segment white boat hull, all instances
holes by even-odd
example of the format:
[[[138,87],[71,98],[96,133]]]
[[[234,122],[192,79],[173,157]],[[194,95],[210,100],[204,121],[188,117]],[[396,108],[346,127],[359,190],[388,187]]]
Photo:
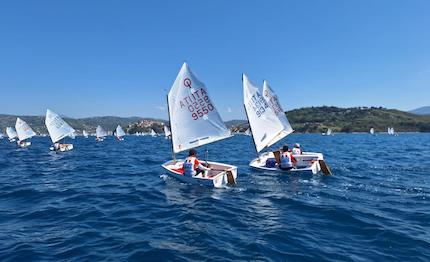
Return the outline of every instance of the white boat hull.
[[[183,175],[181,171],[184,160],[170,160],[161,166],[168,171],[167,173],[168,175],[186,183],[203,185],[216,188],[223,188],[229,185],[233,185],[236,183],[237,173],[237,167],[232,165],[214,162],[207,162],[213,170],[206,171],[204,176],[201,174],[191,177]]]
[[[27,141],[25,142],[18,142],[18,146],[22,148],[23,148],[27,147],[31,145],[31,142]]]
[[[72,149],[74,148],[73,144],[61,144],[59,150],[56,150],[62,152],[73,150]],[[52,145],[50,148],[51,151],[55,151],[54,147]]]
[[[300,155],[295,155],[294,157],[297,161],[296,166],[289,170],[282,170],[276,166],[277,167],[266,167],[266,162],[268,158],[275,158],[273,152],[265,152],[258,157],[260,158],[253,159],[249,164],[249,166],[255,169],[266,171],[299,172],[311,172],[312,174],[316,174],[321,171],[321,167],[319,161],[324,159],[322,153],[304,152]]]

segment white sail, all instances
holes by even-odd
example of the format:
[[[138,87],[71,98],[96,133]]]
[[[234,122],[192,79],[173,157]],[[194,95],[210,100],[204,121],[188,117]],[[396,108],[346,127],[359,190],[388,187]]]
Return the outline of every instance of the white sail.
[[[107,136],[107,133],[99,124],[96,129],[96,136],[97,138],[101,138]]]
[[[75,130],[68,124],[57,114],[51,110],[47,109],[45,121],[45,124],[48,130],[50,136],[53,143],[55,143],[64,138],[68,136],[74,136],[74,134]]]
[[[246,112],[252,133],[257,152],[259,152],[268,146],[276,142],[279,137],[283,138],[284,125],[260,93],[258,89],[249,81],[246,75],[243,75],[243,79],[244,103]]]
[[[244,133],[245,135],[250,136],[251,134],[250,128],[248,128]]]
[[[121,137],[126,135],[121,126],[119,124],[116,129],[116,135],[117,137]]]
[[[15,127],[19,140],[22,141],[30,138],[36,135],[36,134],[32,129],[26,122],[19,118],[17,118],[16,122]]]
[[[329,128],[328,127],[326,135],[330,136],[332,134],[332,130]]]
[[[171,134],[169,127],[168,128],[165,124],[164,126],[164,129],[165,137],[169,137]]]
[[[231,136],[229,129],[225,125],[218,112],[214,104],[211,100],[208,92],[205,86],[191,71],[187,64],[184,63],[174,82],[168,95],[169,116],[171,123],[171,128],[173,149],[175,153],[217,141]]]
[[[17,133],[14,128],[10,127],[6,127],[6,133],[9,139],[13,139],[18,137]]]
[[[371,132],[369,133],[373,135],[374,133],[374,128],[371,128],[369,132]]]
[[[85,130],[83,130],[83,135],[86,139],[89,135],[89,133]]]
[[[284,126],[284,130],[277,135],[267,146],[269,146],[277,142],[294,131],[291,126],[285,114],[285,112],[279,102],[279,100],[277,96],[267,83],[267,81],[263,81],[263,96],[266,101],[271,108]]]

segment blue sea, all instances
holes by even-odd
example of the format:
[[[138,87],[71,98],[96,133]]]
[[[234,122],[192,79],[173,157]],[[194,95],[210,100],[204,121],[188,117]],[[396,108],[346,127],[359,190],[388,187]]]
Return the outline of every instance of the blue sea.
[[[103,142],[78,137],[71,141],[75,146],[74,151],[58,154],[49,152],[50,139],[46,137],[32,138],[33,145],[26,149],[19,149],[5,139],[0,140],[0,261],[147,261],[158,260],[220,261],[243,260],[270,261],[430,261],[430,134],[402,134],[398,136],[358,134],[338,134],[328,137],[315,134],[292,134],[282,142],[291,145],[297,142],[307,151],[323,152],[326,160],[332,169],[333,176],[258,172],[250,169],[247,164],[256,154],[250,137],[239,136],[198,148],[201,159],[208,149],[208,159],[238,165],[238,185],[232,188],[217,189],[185,184],[166,176],[160,165],[171,158],[171,142],[162,138],[126,136],[124,141],[118,142],[112,136]]]

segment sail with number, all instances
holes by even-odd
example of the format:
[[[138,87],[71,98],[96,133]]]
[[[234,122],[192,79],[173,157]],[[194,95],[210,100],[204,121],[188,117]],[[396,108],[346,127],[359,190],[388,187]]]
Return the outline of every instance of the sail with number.
[[[11,140],[18,137],[17,133],[14,128],[10,127],[6,127],[6,133],[9,139]]]
[[[108,135],[107,134],[107,133],[99,124],[96,129],[96,137],[98,138],[102,138]]]
[[[265,148],[273,144],[286,135],[285,127],[283,123],[257,88],[250,82],[244,73],[243,78],[244,103],[246,112],[257,152],[259,152]]]
[[[115,133],[118,138],[121,137],[125,136],[126,135],[124,131],[120,125],[118,125],[116,129],[116,132]]]
[[[45,124],[48,130],[48,132],[50,136],[53,143],[55,143],[68,136],[69,136],[73,137],[74,135],[75,130],[60,117],[59,115],[52,111],[48,109],[46,113]]]
[[[19,140],[22,141],[30,138],[36,135],[36,134],[28,124],[23,120],[19,118],[17,118],[16,122],[15,127],[17,134]]]
[[[286,116],[285,112],[280,104],[279,100],[277,96],[272,89],[271,89],[266,80],[263,83],[263,97],[274,112],[283,125],[284,129],[283,131],[279,133],[277,137],[276,137],[270,142],[268,146],[269,146],[277,142],[294,131],[291,126]]]
[[[168,96],[169,116],[171,124],[171,128],[173,151],[176,153],[223,139],[230,137],[231,133],[224,123],[209,95],[208,91],[204,84],[195,76],[186,63],[184,63],[179,72],[172,87],[169,92]]]

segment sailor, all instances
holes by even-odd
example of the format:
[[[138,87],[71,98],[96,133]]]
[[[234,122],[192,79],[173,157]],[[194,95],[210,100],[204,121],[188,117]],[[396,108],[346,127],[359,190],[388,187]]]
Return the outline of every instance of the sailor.
[[[292,154],[295,155],[301,155],[302,153],[302,151],[299,143],[297,143],[293,146],[295,147],[292,149]]]
[[[292,154],[292,153],[289,152],[288,147],[289,146],[284,145],[282,149],[281,159],[280,166],[279,166],[281,170],[291,170],[296,162],[296,160]]]
[[[206,171],[211,170],[211,169],[202,165],[197,158],[197,152],[195,149],[191,149],[190,148],[188,157],[185,160],[184,165],[183,163],[184,176],[195,176],[201,173],[204,177],[204,171]]]
[[[60,150],[61,144],[58,142],[56,142],[56,144],[55,142],[53,146],[55,151],[56,151]]]

